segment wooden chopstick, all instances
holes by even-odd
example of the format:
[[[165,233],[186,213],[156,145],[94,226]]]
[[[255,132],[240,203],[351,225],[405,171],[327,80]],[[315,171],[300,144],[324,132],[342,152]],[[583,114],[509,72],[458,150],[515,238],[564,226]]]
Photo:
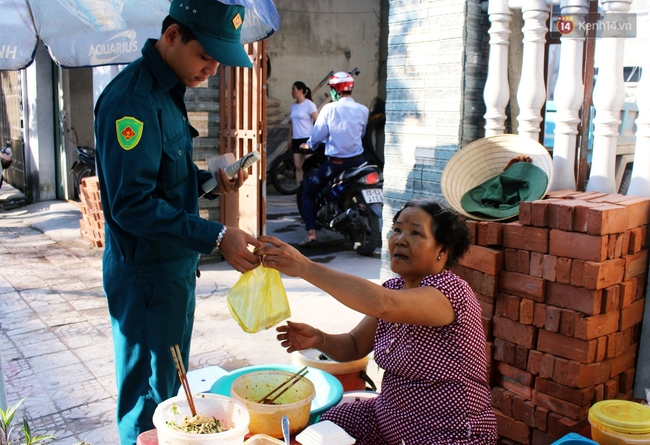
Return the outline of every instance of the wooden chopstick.
[[[265,401],[266,404],[271,404],[289,389],[292,387],[302,379],[308,372],[307,370],[306,372],[300,375],[290,384],[286,387],[279,393],[272,398]]]
[[[271,403],[297,382],[309,372],[306,366],[295,373],[288,379],[270,391],[270,392],[260,399],[258,403],[266,404]],[[273,397],[273,399],[268,399],[271,395],[282,388],[289,383],[291,383],[288,387],[283,389],[280,393]]]
[[[176,366],[177,372],[182,386],[185,393],[192,416],[196,416],[196,410],[193,399],[182,358],[178,344],[170,347],[173,359]]]

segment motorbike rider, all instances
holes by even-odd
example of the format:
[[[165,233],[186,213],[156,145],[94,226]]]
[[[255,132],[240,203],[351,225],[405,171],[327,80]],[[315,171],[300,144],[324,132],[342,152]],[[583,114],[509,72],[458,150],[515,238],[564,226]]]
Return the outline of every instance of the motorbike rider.
[[[354,101],[352,94],[354,83],[353,77],[345,72],[337,72],[329,78],[330,93],[333,102],[325,105],[320,112],[316,121],[310,137],[302,147],[314,150],[320,142],[325,141],[325,151],[326,159],[313,176],[303,179],[302,205],[303,215],[308,236],[298,245],[305,246],[317,242],[316,227],[316,195],[327,182],[329,178],[347,169],[359,166],[365,162],[363,152],[362,139],[365,133],[369,112],[367,107]]]

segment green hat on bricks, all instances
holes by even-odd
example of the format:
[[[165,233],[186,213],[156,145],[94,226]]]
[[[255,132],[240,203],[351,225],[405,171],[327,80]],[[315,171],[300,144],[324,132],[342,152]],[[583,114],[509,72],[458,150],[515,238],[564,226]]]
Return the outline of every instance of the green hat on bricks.
[[[548,183],[548,177],[542,169],[528,162],[517,162],[498,175],[469,190],[461,199],[461,204],[464,210],[471,214],[475,213],[492,218],[502,219],[516,216],[519,211],[519,202],[524,201],[532,201],[540,199],[544,196]]]
[[[542,199],[549,190],[553,180],[553,161],[548,151],[542,144],[528,137],[510,134],[503,134],[484,137],[476,140],[459,149],[447,162],[441,175],[441,189],[448,204],[457,212],[470,219],[492,221],[510,218],[518,214],[519,208],[517,203],[521,200]],[[530,161],[528,166],[522,165],[529,162],[519,162],[520,166],[504,175],[504,171],[512,168],[514,159]],[[538,170],[530,166],[543,170],[544,176],[540,175]],[[497,183],[491,183],[498,178]]]
[[[173,0],[170,7],[169,14],[174,19],[190,28],[207,53],[221,64],[231,66],[252,67],[251,61],[240,40],[245,11],[244,6],[234,5],[227,5],[215,0]]]

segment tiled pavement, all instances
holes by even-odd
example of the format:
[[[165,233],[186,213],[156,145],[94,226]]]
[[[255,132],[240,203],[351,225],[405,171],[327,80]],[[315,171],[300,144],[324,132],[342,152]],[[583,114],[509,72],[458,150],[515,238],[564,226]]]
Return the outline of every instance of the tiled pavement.
[[[52,201],[0,212],[0,359],[3,367],[7,401],[10,406],[25,398],[17,417],[27,419],[34,434],[54,434],[56,444],[74,444],[83,440],[92,445],[118,444],[114,417],[115,397],[112,343],[107,309],[102,289],[101,266],[102,250],[90,247],[78,234],[79,211],[75,203]],[[240,276],[226,262],[202,266],[202,275],[197,284],[197,312],[189,371],[216,365],[226,370],[267,363],[291,363],[291,357],[277,343],[273,329],[252,335],[243,332],[229,314],[226,301],[227,292]],[[284,281],[294,320],[310,323],[332,332],[344,332],[356,324],[361,315],[344,307],[322,292],[301,280],[285,277]],[[318,233],[323,247],[306,251],[313,259],[343,270],[354,270],[372,281],[378,281],[380,264],[378,256],[367,258],[358,256],[336,234]],[[295,205],[289,196],[267,196],[267,232],[293,244],[305,235]],[[377,382],[381,376],[372,363],[368,373]],[[6,186],[2,187],[0,198],[6,198]]]

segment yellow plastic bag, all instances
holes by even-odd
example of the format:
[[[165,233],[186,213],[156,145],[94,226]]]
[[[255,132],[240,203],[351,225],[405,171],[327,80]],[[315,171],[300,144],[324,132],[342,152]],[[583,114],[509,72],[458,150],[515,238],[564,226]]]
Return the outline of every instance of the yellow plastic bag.
[[[279,272],[273,269],[260,266],[243,274],[235,285],[230,290],[227,297],[228,306],[231,314],[245,332],[253,333],[269,328],[290,317],[291,313],[286,293]]]

